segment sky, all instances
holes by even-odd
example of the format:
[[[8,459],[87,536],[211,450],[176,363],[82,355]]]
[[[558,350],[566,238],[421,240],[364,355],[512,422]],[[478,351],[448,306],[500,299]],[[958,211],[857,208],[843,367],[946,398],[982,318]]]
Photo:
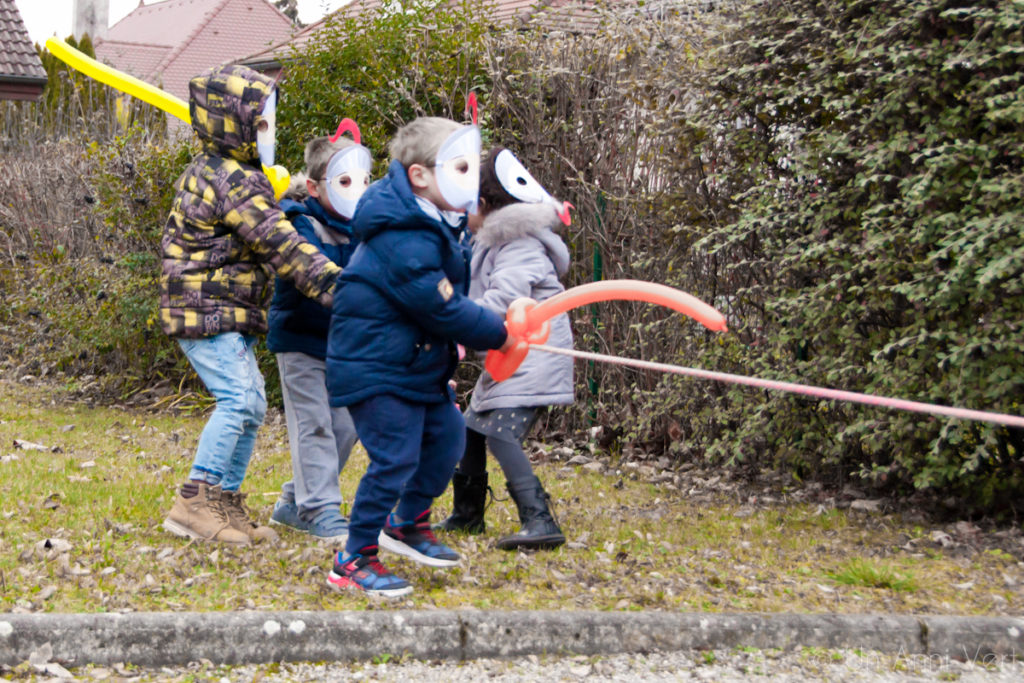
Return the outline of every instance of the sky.
[[[72,27],[74,0],[16,0],[16,4],[33,42],[41,44],[53,34],[63,39],[72,33]],[[299,18],[303,23],[308,24],[320,19],[328,12],[347,4],[350,0],[298,0]],[[138,6],[141,0],[109,0],[109,24],[113,25]],[[144,0],[144,5],[154,4],[155,0]]]

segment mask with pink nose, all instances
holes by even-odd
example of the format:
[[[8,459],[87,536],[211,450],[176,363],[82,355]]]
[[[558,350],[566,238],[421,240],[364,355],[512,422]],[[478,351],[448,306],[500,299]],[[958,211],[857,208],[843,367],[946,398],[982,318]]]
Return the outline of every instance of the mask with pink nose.
[[[350,133],[355,144],[348,146],[334,154],[328,162],[324,177],[327,193],[327,199],[334,211],[345,219],[351,219],[354,215],[358,201],[369,185],[373,162],[371,152],[361,144],[361,135],[357,124],[351,119],[346,118],[340,124],[335,134],[329,138],[332,143],[337,141],[345,132]]]

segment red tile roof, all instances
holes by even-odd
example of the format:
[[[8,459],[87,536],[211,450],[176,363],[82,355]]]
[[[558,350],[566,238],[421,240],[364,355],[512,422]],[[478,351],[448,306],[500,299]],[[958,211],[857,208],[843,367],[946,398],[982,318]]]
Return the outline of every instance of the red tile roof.
[[[533,21],[540,21],[555,28],[572,31],[591,31],[597,24],[594,3],[583,0],[478,0],[482,6],[487,6],[495,26],[510,27],[525,25]],[[325,25],[332,18],[345,19],[376,11],[383,4],[381,0],[353,0],[351,3],[303,29],[294,36],[268,49],[248,56],[242,62],[248,64],[272,64],[289,55],[293,49],[302,49]],[[610,0],[615,4],[637,4],[638,0]],[[453,5],[460,0],[449,0]]]
[[[219,64],[238,60],[246,55],[287,38],[294,31],[290,20],[265,0],[165,0],[160,2],[140,6],[110,29],[106,38],[98,41],[95,46],[97,58],[162,88],[182,99],[188,99],[188,81],[203,70]]]
[[[217,0],[167,0],[146,5],[139,4],[133,11],[109,28],[105,40],[168,46],[175,46],[180,44],[206,21],[209,14],[217,9],[221,2]]]
[[[36,99],[40,94],[48,79],[39,57],[15,4],[14,0],[0,0],[0,99]]]

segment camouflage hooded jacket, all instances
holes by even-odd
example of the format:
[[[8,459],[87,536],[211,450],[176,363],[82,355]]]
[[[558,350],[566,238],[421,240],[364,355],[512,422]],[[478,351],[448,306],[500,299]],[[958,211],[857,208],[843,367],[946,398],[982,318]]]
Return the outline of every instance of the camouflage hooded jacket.
[[[209,70],[190,80],[190,110],[192,125],[203,146],[176,184],[176,194],[162,240],[162,269],[160,293],[160,313],[163,330],[171,336],[195,338],[233,331],[249,334],[267,331],[265,306],[269,295],[269,271],[292,281],[308,297],[328,302],[340,269],[299,235],[275,202],[270,182],[262,172],[256,147],[256,129],[263,107],[273,88],[272,80],[246,67],[227,65]]]

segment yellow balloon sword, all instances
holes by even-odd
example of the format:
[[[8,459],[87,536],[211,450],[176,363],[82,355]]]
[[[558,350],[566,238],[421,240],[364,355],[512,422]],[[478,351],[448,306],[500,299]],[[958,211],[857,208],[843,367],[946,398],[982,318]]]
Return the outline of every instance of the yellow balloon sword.
[[[69,66],[93,79],[156,107],[191,125],[188,103],[183,100],[150,84],[95,60],[69,45],[63,40],[51,36],[46,42],[46,47],[51,53]],[[280,199],[289,186],[291,176],[283,166],[277,165],[270,167],[264,165],[263,170],[270,181],[276,198]]]

